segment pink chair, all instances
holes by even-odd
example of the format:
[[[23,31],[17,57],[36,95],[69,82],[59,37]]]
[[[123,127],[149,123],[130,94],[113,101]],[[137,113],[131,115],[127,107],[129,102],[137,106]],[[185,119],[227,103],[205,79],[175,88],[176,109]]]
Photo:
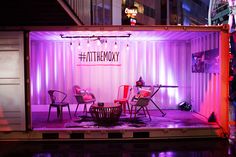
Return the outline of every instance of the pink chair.
[[[119,85],[117,99],[114,100],[114,103],[120,103],[123,107],[123,113],[126,113],[126,104],[130,113],[129,100],[132,90],[132,86],[128,85],[121,85],[120,87]]]
[[[76,116],[78,108],[80,104],[83,104],[84,106],[83,112],[84,112],[86,116],[87,114],[87,104],[94,104],[96,100],[95,96],[93,96],[95,95],[83,89],[81,89],[78,85],[74,85],[76,86],[73,86],[73,91],[75,98],[77,102],[77,106],[75,111],[74,116]]]

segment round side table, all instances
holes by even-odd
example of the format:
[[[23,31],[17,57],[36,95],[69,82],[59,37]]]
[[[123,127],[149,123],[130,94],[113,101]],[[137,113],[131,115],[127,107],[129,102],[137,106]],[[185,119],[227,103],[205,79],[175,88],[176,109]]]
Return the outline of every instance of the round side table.
[[[106,103],[102,106],[100,106],[96,103],[91,105],[89,110],[92,117],[94,121],[98,123],[100,125],[111,125],[116,124],[119,120],[120,116],[122,112],[122,108],[121,104],[117,103]]]

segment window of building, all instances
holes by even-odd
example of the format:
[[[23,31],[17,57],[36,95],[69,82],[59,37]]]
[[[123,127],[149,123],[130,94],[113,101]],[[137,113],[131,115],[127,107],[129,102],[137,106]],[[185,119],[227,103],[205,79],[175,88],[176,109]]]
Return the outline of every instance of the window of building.
[[[167,4],[166,0],[161,0],[161,8],[160,6],[161,10],[161,24],[165,25],[166,23],[167,25]]]
[[[93,0],[91,1],[92,9],[92,24],[95,25],[111,25],[112,23],[112,0]]]
[[[202,6],[202,1],[200,0],[191,0],[200,6]]]
[[[143,4],[144,8],[144,15],[154,18],[155,18],[155,10],[154,9],[144,5]]]

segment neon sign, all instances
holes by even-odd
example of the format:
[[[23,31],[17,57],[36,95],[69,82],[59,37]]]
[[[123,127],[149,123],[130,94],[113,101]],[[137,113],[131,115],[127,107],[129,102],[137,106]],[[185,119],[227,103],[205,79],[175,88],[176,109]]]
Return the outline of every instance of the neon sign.
[[[136,23],[136,16],[138,12],[137,8],[125,8],[125,14],[126,14],[129,19],[130,17],[130,25],[134,26]]]
[[[131,9],[127,8],[126,7],[125,12],[127,15],[128,16],[132,14],[132,15],[135,14],[135,17],[136,15],[138,12],[139,11],[135,8],[133,8]]]

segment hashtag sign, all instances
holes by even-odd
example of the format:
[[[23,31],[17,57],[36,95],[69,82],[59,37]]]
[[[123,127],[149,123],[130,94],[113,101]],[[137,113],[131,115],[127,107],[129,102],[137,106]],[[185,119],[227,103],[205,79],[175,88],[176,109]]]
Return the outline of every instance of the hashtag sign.
[[[86,57],[86,55],[85,54],[81,52],[79,55],[78,53],[78,57],[80,61],[85,61]]]

